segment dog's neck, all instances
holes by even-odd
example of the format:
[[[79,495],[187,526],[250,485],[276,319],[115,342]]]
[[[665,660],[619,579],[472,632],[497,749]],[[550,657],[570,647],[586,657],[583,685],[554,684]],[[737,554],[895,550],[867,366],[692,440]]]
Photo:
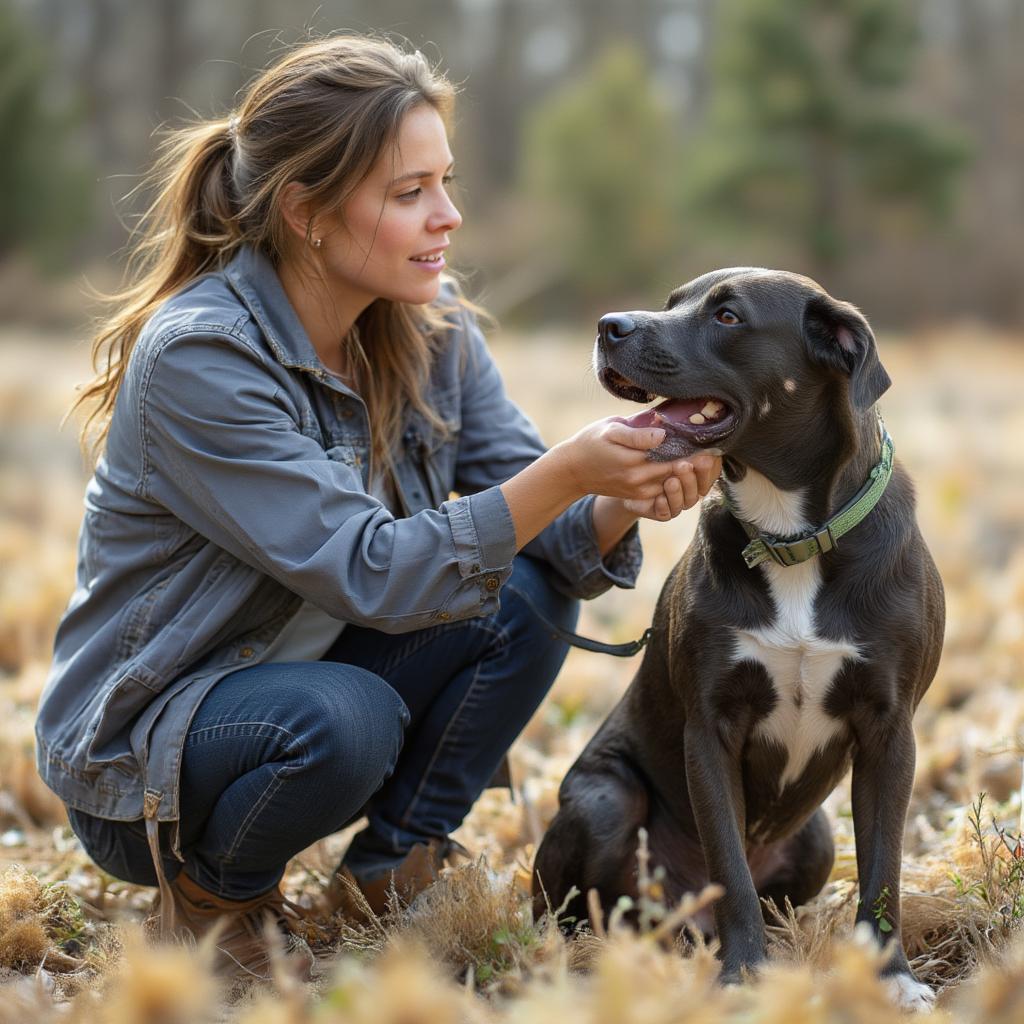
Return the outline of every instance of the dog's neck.
[[[819,527],[838,512],[860,489],[879,460],[881,449],[877,413],[870,409],[834,426],[826,435],[831,439],[827,449],[803,460],[814,472],[800,474],[806,483],[794,487],[791,462],[779,468],[770,460],[753,459],[746,461],[731,455],[725,458],[724,485],[738,515],[766,533],[781,537],[803,534]],[[806,438],[808,448],[813,446],[813,435]]]

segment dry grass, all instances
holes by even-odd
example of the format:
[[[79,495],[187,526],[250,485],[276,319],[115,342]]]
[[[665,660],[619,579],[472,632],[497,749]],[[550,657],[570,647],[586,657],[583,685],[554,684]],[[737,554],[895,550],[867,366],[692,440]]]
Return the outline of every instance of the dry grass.
[[[359,929],[337,921],[314,984],[301,986],[282,973],[274,984],[229,998],[210,978],[202,951],[147,948],[137,931],[152,894],[99,873],[68,832],[61,805],[34,775],[32,716],[45,676],[52,631],[70,591],[84,479],[72,434],[55,428],[85,365],[84,351],[60,337],[0,335],[0,878],[0,1024],[7,1021],[168,1022],[236,1020],[251,1024],[349,1021],[402,1024],[458,1022],[706,1022],[887,1022],[897,1017],[876,977],[879,953],[852,933],[856,877],[848,785],[841,786],[826,804],[835,828],[838,860],[826,890],[807,907],[781,909],[769,936],[771,964],[754,983],[735,989],[719,988],[714,949],[666,941],[695,907],[663,907],[653,873],[645,890],[645,930],[638,936],[611,919],[569,940],[547,920],[533,922],[527,891],[532,854],[555,808],[558,781],[629,680],[636,664],[573,651],[551,696],[512,752],[517,795],[488,790],[456,837],[482,859],[449,873],[410,908],[395,905],[380,921]],[[943,662],[917,718],[918,770],[908,827],[903,878],[905,940],[918,975],[941,991],[933,1020],[1006,1024],[1024,1019],[1024,857],[1020,856],[1024,633],[1024,406],[1018,398],[1024,367],[1023,340],[965,330],[907,340],[882,339],[883,358],[896,384],[882,408],[900,456],[917,480],[922,525],[946,583],[949,617]],[[590,383],[588,339],[547,336],[501,339],[495,347],[510,389],[552,440],[622,407]],[[662,580],[692,534],[694,515],[668,525],[644,524],[646,566],[636,591],[612,593],[585,607],[580,630],[616,641],[636,637],[647,624]],[[312,903],[348,837],[329,837],[294,860],[285,879],[288,894]]]

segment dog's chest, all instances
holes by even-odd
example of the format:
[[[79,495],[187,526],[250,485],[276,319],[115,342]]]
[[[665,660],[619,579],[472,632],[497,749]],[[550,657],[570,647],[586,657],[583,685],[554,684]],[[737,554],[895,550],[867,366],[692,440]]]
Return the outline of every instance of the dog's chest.
[[[766,573],[775,609],[774,622],[759,629],[734,629],[734,661],[752,661],[765,667],[777,698],[770,714],[757,723],[754,735],[786,750],[787,760],[779,781],[780,789],[801,776],[815,753],[846,730],[842,722],[825,711],[824,701],[831,684],[846,660],[859,658],[859,652],[852,642],[823,639],[815,631],[815,603],[822,585],[820,561],[814,559],[788,568],[765,562],[754,571]],[[782,535],[799,533],[808,527],[800,515],[801,495],[778,491],[756,473],[748,472],[746,487],[733,485],[733,493],[742,514],[766,531]]]

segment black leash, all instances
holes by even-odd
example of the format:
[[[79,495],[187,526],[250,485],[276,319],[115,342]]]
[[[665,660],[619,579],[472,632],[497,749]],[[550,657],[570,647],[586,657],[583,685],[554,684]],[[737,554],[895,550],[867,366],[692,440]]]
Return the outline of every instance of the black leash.
[[[640,652],[648,642],[653,632],[653,627],[648,627],[639,639],[627,643],[617,644],[610,644],[588,638],[563,629],[549,620],[537,606],[527,593],[510,585],[508,589],[512,589],[521,598],[536,617],[549,629],[553,636],[575,647],[596,653],[602,653],[620,657],[630,657]]]

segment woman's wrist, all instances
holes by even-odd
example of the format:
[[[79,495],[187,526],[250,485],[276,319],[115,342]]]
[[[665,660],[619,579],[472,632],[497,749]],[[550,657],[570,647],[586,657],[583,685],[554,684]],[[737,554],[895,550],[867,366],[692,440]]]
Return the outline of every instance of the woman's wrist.
[[[622,499],[603,496],[596,496],[592,509],[592,516],[595,536],[602,559],[612,550],[639,519],[639,515],[629,510]]]
[[[524,546],[586,492],[581,490],[562,449],[557,445],[500,486],[508,506],[515,530],[517,551]]]

